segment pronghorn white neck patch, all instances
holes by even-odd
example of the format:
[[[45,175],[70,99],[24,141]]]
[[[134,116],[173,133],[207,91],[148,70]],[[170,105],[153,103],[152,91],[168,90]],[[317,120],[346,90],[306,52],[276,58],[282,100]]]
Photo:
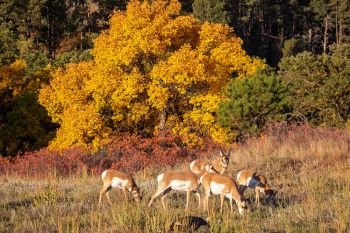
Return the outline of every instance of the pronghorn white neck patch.
[[[233,192],[226,194],[225,197],[231,199],[233,198],[232,193]]]
[[[193,160],[190,164],[190,168],[192,172],[193,171],[193,167],[196,161],[195,159],[194,162]]]
[[[220,194],[225,187],[225,184],[215,183],[217,182],[211,182],[210,184],[210,188],[212,193],[217,195]]]
[[[261,184],[261,182],[251,177],[250,176],[247,180],[246,186],[250,187],[251,188],[255,188],[256,186],[260,186]]]
[[[119,188],[122,189],[122,188],[127,182],[127,180],[124,180],[117,177],[115,177],[112,179],[111,186],[115,188]]]
[[[221,160],[221,164],[225,169],[227,166],[227,164],[222,161]]]
[[[180,191],[184,191],[188,190],[189,187],[191,182],[189,181],[176,180],[172,180],[170,183],[170,187],[174,190]]]

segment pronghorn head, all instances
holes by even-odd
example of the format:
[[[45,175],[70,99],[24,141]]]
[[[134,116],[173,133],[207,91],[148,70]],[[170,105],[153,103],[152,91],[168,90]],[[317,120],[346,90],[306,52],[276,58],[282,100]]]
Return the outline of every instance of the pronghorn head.
[[[222,165],[226,168],[228,166],[230,155],[230,151],[229,149],[226,153],[222,150],[220,150],[221,162]]]
[[[204,167],[203,170],[207,171],[205,172],[214,173],[218,173],[214,168],[214,167],[212,163],[208,161]]]
[[[246,212],[248,208],[246,202],[244,198],[239,198],[241,199],[236,200],[236,203],[238,207],[239,213],[242,215]]]
[[[132,191],[133,194],[136,202],[139,203],[141,202],[142,198],[142,193],[141,193],[139,188],[138,187],[134,187],[134,189]]]
[[[278,191],[270,189],[266,190],[265,189],[264,193],[267,197],[267,199],[269,203],[273,203],[275,202],[275,198],[278,192]]]

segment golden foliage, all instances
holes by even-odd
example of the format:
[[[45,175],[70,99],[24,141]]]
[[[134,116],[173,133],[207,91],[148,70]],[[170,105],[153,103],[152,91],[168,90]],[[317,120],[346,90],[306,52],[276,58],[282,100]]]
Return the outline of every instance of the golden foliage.
[[[0,67],[0,92],[4,91],[8,89],[12,90],[12,93],[13,97],[14,97],[21,93],[25,87],[24,85],[25,83],[25,74],[26,64],[24,60],[20,59],[21,60],[16,60],[16,61],[9,65],[4,65]]]
[[[188,142],[200,143],[202,136],[209,135],[219,141],[226,141],[226,132],[216,124],[215,113],[220,102],[224,98],[223,91],[233,75],[238,78],[255,71],[257,67],[265,66],[261,60],[249,57],[242,48],[242,40],[232,34],[233,30],[227,25],[206,23],[202,24],[191,16],[179,16],[181,5],[177,0],[156,0],[151,3],[132,0],[128,5],[126,11],[116,11],[110,20],[110,28],[100,34],[95,41],[93,50],[94,60],[88,63],[70,64],[63,70],[58,70],[50,84],[41,90],[40,101],[48,110],[54,121],[62,124],[52,145],[56,147],[63,147],[75,144],[88,144],[92,142],[97,145],[113,131],[125,131],[141,133],[154,133],[159,128],[167,128],[185,137]],[[160,119],[166,119],[164,126]]]

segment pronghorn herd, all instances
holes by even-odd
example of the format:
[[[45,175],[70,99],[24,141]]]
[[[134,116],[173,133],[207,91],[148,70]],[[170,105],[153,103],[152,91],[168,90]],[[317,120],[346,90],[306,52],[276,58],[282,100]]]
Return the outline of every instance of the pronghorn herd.
[[[237,182],[230,176],[224,174],[229,164],[230,152],[226,153],[220,149],[220,156],[212,160],[196,159],[190,163],[190,171],[167,171],[157,176],[157,180],[158,186],[148,205],[150,207],[156,198],[160,196],[163,208],[166,209],[165,198],[172,190],[186,192],[186,212],[188,209],[189,201],[191,193],[195,194],[198,199],[198,208],[201,209],[201,196],[199,190],[201,186],[204,193],[204,198],[203,202],[205,211],[207,210],[209,216],[209,197],[212,195],[220,195],[220,213],[222,213],[224,199],[228,198],[230,202],[231,211],[233,211],[233,200],[236,203],[239,213],[243,215],[248,208],[243,194],[247,187],[254,189],[256,196],[255,201],[258,206],[260,203],[260,192],[265,194],[270,202],[274,201],[277,192],[271,189],[267,181],[265,176],[248,170],[241,170],[237,175]],[[125,200],[127,202],[127,192],[131,192],[138,204],[142,199],[141,193],[132,176],[123,172],[109,169],[103,172],[102,175],[103,186],[100,191],[99,204],[101,204],[103,195],[106,195],[109,202],[112,205],[109,195],[109,191],[113,188],[119,188],[124,192]]]

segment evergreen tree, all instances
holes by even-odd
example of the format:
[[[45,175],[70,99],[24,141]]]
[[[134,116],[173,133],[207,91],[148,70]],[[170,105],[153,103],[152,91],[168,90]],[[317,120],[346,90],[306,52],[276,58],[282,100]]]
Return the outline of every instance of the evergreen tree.
[[[8,64],[12,62],[18,55],[18,51],[16,47],[17,36],[16,35],[11,29],[11,27],[10,23],[7,23],[3,22],[0,26],[0,65],[3,64]]]
[[[317,125],[344,126],[349,118],[350,94],[350,45],[343,44],[344,45],[331,47],[330,55],[315,55],[309,52],[304,52],[297,55],[282,59],[279,73],[282,77],[283,83],[288,89],[288,97],[293,109],[291,120],[302,121],[307,121]]]
[[[226,24],[230,23],[229,14],[229,5],[227,0],[194,0],[193,5],[193,15],[197,18],[202,21],[208,21],[214,23],[222,23]]]
[[[228,99],[222,102],[221,102],[218,113],[220,123],[223,127],[227,128],[232,132],[238,131],[241,134],[256,134],[260,132],[267,122],[286,119],[286,113],[288,113],[290,109],[287,100],[287,95],[286,88],[282,85],[280,77],[270,70],[260,70],[251,76],[247,76],[241,79],[235,79],[230,83],[226,94]]]

